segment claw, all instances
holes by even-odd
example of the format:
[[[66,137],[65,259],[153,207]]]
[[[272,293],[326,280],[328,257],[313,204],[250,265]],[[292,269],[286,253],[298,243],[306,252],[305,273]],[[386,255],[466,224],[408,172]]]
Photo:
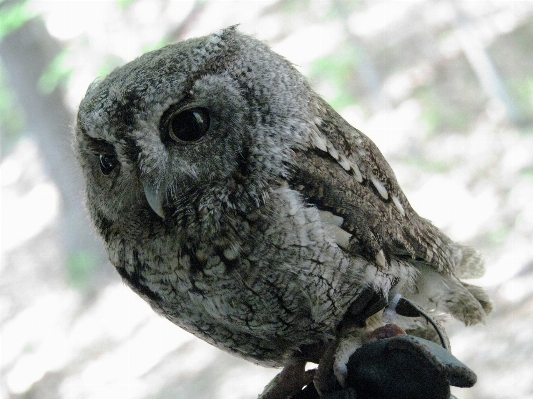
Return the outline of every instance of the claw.
[[[312,382],[314,374],[314,370],[305,371],[305,361],[297,361],[285,366],[279,374],[275,376],[265,388],[263,392],[258,399],[275,399],[292,397],[302,390],[302,388]]]
[[[402,297],[401,294],[396,294],[385,309],[382,314],[382,321],[387,324],[392,323],[394,323],[395,320],[397,316],[396,306],[397,308],[398,303]]]

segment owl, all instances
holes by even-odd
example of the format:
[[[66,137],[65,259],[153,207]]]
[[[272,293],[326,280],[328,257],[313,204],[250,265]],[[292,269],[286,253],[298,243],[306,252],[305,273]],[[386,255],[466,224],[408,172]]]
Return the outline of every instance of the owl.
[[[379,316],[394,297],[401,295],[432,314],[451,315],[468,325],[483,321],[491,306],[483,289],[461,282],[460,278],[480,276],[484,264],[476,251],[454,242],[411,208],[390,167],[374,143],[335,112],[310,86],[306,79],[284,58],[270,50],[267,45],[230,27],[207,36],[173,44],[143,55],[91,84],[80,105],[74,132],[74,147],[85,179],[86,201],[90,217],[104,242],[110,260],[126,284],[152,306],[154,311],[196,336],[221,349],[264,366],[301,368],[308,362],[321,362],[330,344],[349,331],[356,335],[384,325]],[[413,334],[428,335],[428,323],[411,319],[397,322]]]

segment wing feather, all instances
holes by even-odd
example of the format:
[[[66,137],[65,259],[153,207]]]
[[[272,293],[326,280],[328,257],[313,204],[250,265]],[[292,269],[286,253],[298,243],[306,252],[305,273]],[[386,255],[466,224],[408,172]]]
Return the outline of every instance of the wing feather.
[[[413,210],[399,185],[391,168],[375,144],[361,132],[350,125],[325,102],[317,97],[315,118],[310,129],[310,143],[306,148],[295,149],[295,160],[289,183],[303,194],[307,200],[322,211],[328,211],[342,218],[341,229],[351,234],[348,251],[360,254],[382,266],[386,266],[392,257],[406,257],[427,262],[430,266],[439,272],[446,274],[453,272],[461,263],[463,257],[461,248],[427,220],[421,217]]]

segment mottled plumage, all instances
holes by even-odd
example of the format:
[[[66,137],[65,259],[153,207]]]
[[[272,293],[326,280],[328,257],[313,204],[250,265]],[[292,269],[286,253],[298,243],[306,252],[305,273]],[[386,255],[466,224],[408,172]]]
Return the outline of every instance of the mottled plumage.
[[[93,223],[104,240],[111,261],[127,284],[158,312],[179,326],[222,349],[263,365],[284,366],[297,359],[318,361],[324,346],[336,336],[344,322],[364,329],[364,320],[384,305],[366,314],[378,298],[401,292],[427,310],[449,313],[468,324],[482,321],[491,304],[483,290],[461,283],[456,276],[480,269],[482,262],[476,252],[457,244],[412,209],[397,182],[394,173],[373,142],[342,119],[308,84],[290,63],[257,40],[229,28],[210,35],[171,45],[144,55],[92,84],[80,106],[75,132],[75,148],[86,179],[87,203]]]

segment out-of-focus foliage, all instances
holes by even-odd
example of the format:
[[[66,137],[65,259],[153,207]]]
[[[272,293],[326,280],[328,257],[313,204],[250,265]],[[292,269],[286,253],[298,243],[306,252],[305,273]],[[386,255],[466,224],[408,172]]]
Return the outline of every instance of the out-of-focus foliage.
[[[75,69],[72,65],[68,65],[66,61],[68,55],[66,51],[63,51],[56,56],[41,76],[38,83],[39,89],[42,93],[50,93],[56,89],[59,85],[63,85],[66,89],[68,86],[68,79]]]
[[[29,4],[30,0],[25,1],[12,4],[7,4],[8,2],[5,0],[0,0],[0,5],[5,2],[5,5],[2,6],[2,14],[0,18],[0,39],[8,34],[13,31],[21,27],[24,23],[35,15],[30,9]]]
[[[330,54],[314,61],[311,66],[309,77],[312,82],[314,79],[321,80],[326,83],[331,91],[327,93],[329,98],[329,102],[335,109],[342,109],[358,103],[358,99],[351,91],[351,83],[357,79],[356,67],[360,58],[356,48],[352,46],[346,46],[344,47],[339,47],[337,52],[333,51],[334,55]]]
[[[4,74],[0,64],[0,135],[1,133],[0,159],[1,159],[14,148],[23,131],[24,125],[24,116],[20,109],[17,105],[17,101],[11,89],[6,84]]]

